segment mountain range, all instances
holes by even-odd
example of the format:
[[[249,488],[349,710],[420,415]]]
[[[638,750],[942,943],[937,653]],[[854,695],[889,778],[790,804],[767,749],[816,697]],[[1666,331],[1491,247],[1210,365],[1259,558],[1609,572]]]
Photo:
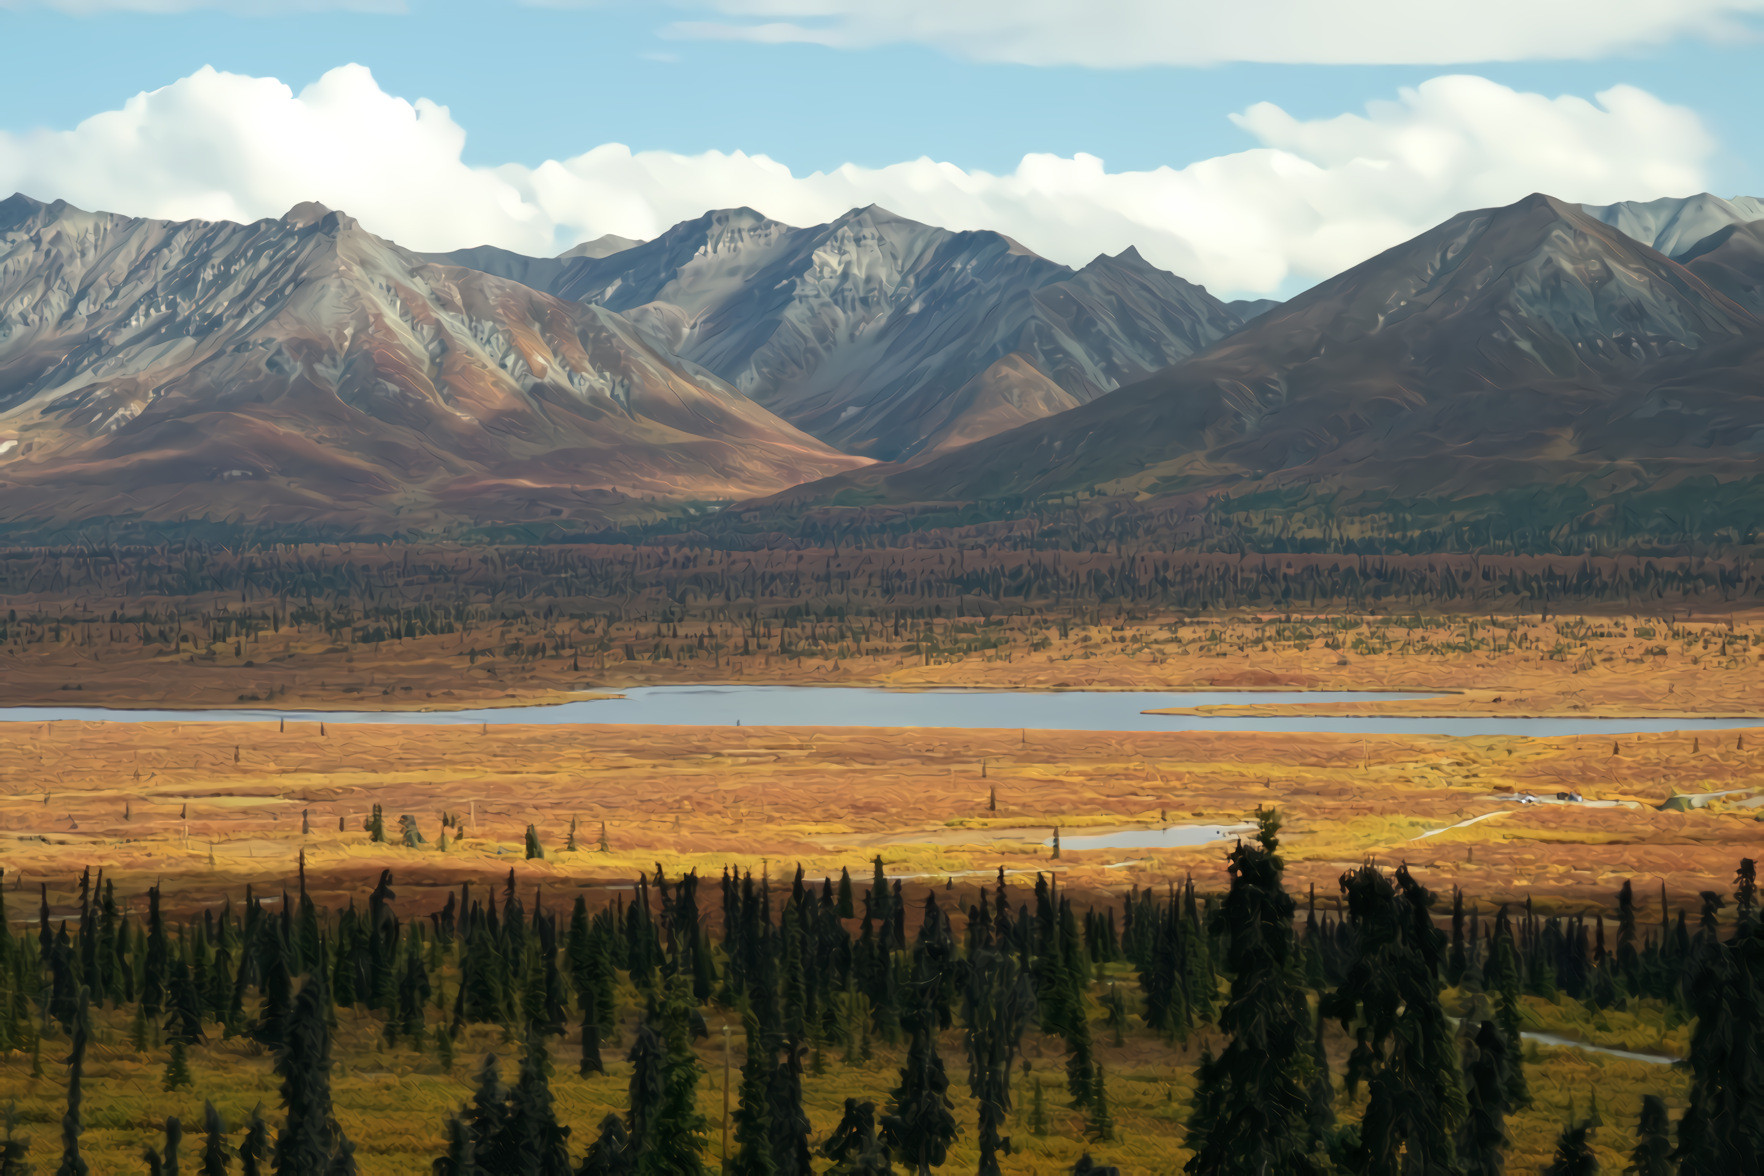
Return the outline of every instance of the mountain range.
[[[1067,413],[973,444],[955,455],[909,466],[874,466],[786,492],[789,502],[921,502],[1106,493],[1213,505],[1225,494],[1279,513],[1281,526],[1314,515],[1314,534],[1399,513],[1517,531],[1603,525],[1620,505],[1701,479],[1712,485],[1746,485],[1755,501],[1764,448],[1764,328],[1759,301],[1762,223],[1727,223],[1681,249],[1682,264],[1580,208],[1538,194],[1509,207],[1465,213],[1306,292],[1188,361]],[[1669,241],[1674,218],[1655,215],[1647,224]]]
[[[565,522],[576,530],[748,498],[766,512],[838,504],[992,503],[998,513],[1081,496],[1257,519],[1256,526],[1333,541],[1442,527],[1509,540],[1629,530],[1739,533],[1759,506],[1764,422],[1764,201],[1708,197],[1581,208],[1539,194],[1503,208],[1468,211],[1283,303],[1220,300],[1128,251],[1071,270],[993,232],[948,232],[865,207],[819,227],[791,228],[744,208],[711,212],[644,242],[602,238],[548,259],[486,248],[414,255],[315,205],[254,225],[136,220],[15,197],[0,204],[0,525],[136,518],[297,525],[362,534]]]
[[[1199,287],[1152,266],[1131,249],[1073,271],[995,232],[950,232],[901,218],[872,205],[816,227],[792,228],[745,208],[712,212],[675,226],[655,239],[615,253],[539,262],[477,250],[434,257],[449,264],[487,266],[558,296],[620,312],[665,349],[702,366],[803,430],[848,453],[897,461],[950,448],[1078,405],[1192,355],[1240,326],[1245,318]]]
[[[471,269],[433,265],[361,229],[345,215],[312,204],[255,224],[155,221],[92,213],[15,196],[0,204],[0,523],[66,525],[97,520],[188,520],[379,533],[561,518],[592,526],[656,509],[643,503],[742,498],[866,463],[803,434],[716,377],[655,346],[624,317]]]

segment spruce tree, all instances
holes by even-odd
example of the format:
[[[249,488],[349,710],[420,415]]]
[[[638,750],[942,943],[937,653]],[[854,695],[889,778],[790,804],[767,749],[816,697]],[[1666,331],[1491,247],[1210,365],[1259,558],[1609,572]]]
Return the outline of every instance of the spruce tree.
[[[813,1126],[802,1106],[802,1048],[795,1040],[774,1042],[781,1048],[782,1056],[773,1066],[768,1087],[774,1166],[779,1176],[812,1176],[809,1141]]]
[[[849,919],[855,917],[855,910],[852,885],[849,870],[842,867],[841,879],[838,886],[836,912],[840,919]]]
[[[586,1076],[591,1073],[604,1073],[605,1069],[600,1050],[600,1024],[595,986],[591,983],[579,987],[578,994],[582,1016],[581,1027],[581,1048],[579,1066],[579,1075]]]
[[[1046,1137],[1048,1126],[1043,1080],[1037,1075],[1034,1084],[1028,1123],[1031,1133],[1037,1137]]]
[[[262,1166],[270,1155],[270,1139],[268,1123],[261,1116],[261,1107],[254,1107],[239,1149],[241,1164],[241,1176],[261,1176]]]
[[[1086,1122],[1086,1136],[1096,1142],[1112,1141],[1115,1137],[1114,1121],[1108,1103],[1103,1067],[1098,1066],[1095,1074],[1089,1112]]]
[[[1590,1146],[1590,1138],[1593,1128],[1591,1123],[1583,1122],[1566,1126],[1558,1137],[1552,1163],[1544,1169],[1543,1176],[1598,1176],[1600,1166]]]
[[[176,1116],[167,1116],[164,1127],[165,1139],[162,1159],[164,1176],[179,1176],[182,1128],[180,1119]]]
[[[1293,928],[1295,904],[1282,885],[1283,864],[1278,853],[1279,816],[1272,809],[1261,815],[1257,841],[1239,845],[1228,857],[1229,889],[1213,916],[1214,930],[1224,937],[1231,990],[1218,1024],[1231,1038],[1219,1057],[1203,1061],[1186,1141],[1193,1154],[1185,1169],[1191,1176],[1256,1176],[1276,1172],[1292,1176],[1320,1176],[1322,1169],[1310,1141],[1309,1113],[1311,1018],[1299,971],[1299,955]]]
[[[616,1114],[608,1114],[601,1122],[599,1135],[589,1147],[576,1176],[634,1176],[636,1169],[636,1156],[624,1124]]]
[[[1672,1148],[1667,1110],[1663,1099],[1656,1095],[1646,1095],[1643,1100],[1638,1123],[1636,1145],[1631,1154],[1626,1176],[1674,1176],[1676,1169],[1671,1157]]]
[[[1505,1037],[1507,1064],[1506,1084],[1509,1108],[1527,1107],[1531,1102],[1523,1064],[1520,1000],[1522,983],[1518,953],[1507,908],[1504,903],[1497,913],[1488,980],[1497,993],[1496,1021]]]
[[[543,1033],[530,1032],[516,1084],[511,1091],[503,1138],[497,1141],[504,1159],[499,1169],[511,1176],[571,1176],[567,1143],[569,1128],[557,1123],[549,1081],[549,1060]]]
[[[183,1040],[179,1039],[172,1042],[162,1082],[162,1089],[168,1092],[193,1086],[193,1081],[187,1062],[187,1049]]]
[[[211,1102],[204,1102],[204,1122],[205,1136],[201,1170],[202,1176],[228,1176],[232,1155],[226,1136],[226,1127],[219,1112]]]
[[[1433,896],[1401,866],[1392,879],[1370,864],[1343,876],[1342,885],[1355,938],[1355,957],[1323,1007],[1347,1029],[1356,1021],[1367,1030],[1375,1060],[1368,1079],[1368,1104],[1361,1122],[1356,1168],[1367,1176],[1452,1176],[1461,1171],[1456,1156],[1457,1135],[1467,1110],[1461,1084],[1459,1050],[1438,998],[1445,953],[1445,936],[1434,925],[1430,912]]]
[[[525,840],[525,859],[530,860],[543,859],[545,854],[534,825],[529,824],[526,831]]]
[[[431,1176],[483,1176],[483,1170],[476,1164],[476,1143],[470,1128],[458,1113],[449,1116],[444,1132],[447,1142],[447,1153],[431,1162]]]
[[[1510,1102],[1506,1070],[1508,1062],[1506,1037],[1492,1021],[1482,1021],[1464,1048],[1464,1071],[1467,1105],[1467,1113],[1459,1135],[1458,1152],[1466,1176],[1503,1176],[1505,1163],[1504,1152],[1508,1139],[1505,1121]]]
[[[66,1108],[62,1121],[63,1153],[55,1176],[87,1176],[89,1170],[80,1153],[80,1139],[83,1127],[81,1115],[83,1073],[90,1028],[89,993],[82,989],[73,1023],[71,1046],[67,1061],[68,1073],[66,1096]]]
[[[935,1015],[930,1006],[929,993],[922,993],[919,1007],[911,1017],[909,1050],[898,1085],[892,1093],[889,1113],[883,1117],[883,1136],[891,1152],[909,1166],[916,1176],[930,1176],[931,1170],[945,1162],[949,1145],[958,1131],[952,1112],[953,1104],[947,1094],[949,1083],[937,1048]]]
[[[751,1010],[745,1015],[746,1053],[741,1069],[738,1102],[733,1118],[734,1153],[728,1164],[728,1176],[777,1176],[773,1145],[769,1084],[774,1061],[762,1043],[758,1019]]]
[[[334,1116],[330,1092],[331,1044],[327,1016],[328,1004],[323,973],[315,973],[303,984],[286,1021],[282,1044],[275,1054],[275,1071],[281,1081],[280,1091],[285,1114],[284,1125],[277,1135],[272,1154],[272,1169],[277,1176],[343,1176],[354,1171],[351,1146]]]
[[[691,1046],[691,1021],[690,986],[686,978],[676,975],[667,981],[655,1013],[642,1024],[630,1058],[633,1064],[629,1112],[631,1141],[638,1158],[634,1176],[702,1176],[705,1120],[696,1107],[696,1091],[701,1069]]]
[[[501,1081],[497,1060],[494,1054],[486,1054],[480,1065],[476,1087],[467,1111],[467,1124],[477,1150],[477,1163],[484,1168],[493,1168],[497,1166],[490,1152],[499,1140],[506,1138],[508,1133],[508,1090]]]
[[[1678,1126],[1678,1147],[1673,1155],[1685,1173],[1721,1172],[1741,1176],[1757,1176],[1764,1168],[1764,1047],[1764,931],[1754,918],[1741,923],[1730,942],[1722,944],[1712,935],[1698,939],[1684,987],[1691,1013],[1696,1017],[1688,1058],[1692,1076],[1688,1107]]]
[[[876,1136],[874,1103],[846,1098],[841,1119],[820,1149],[823,1156],[835,1161],[823,1176],[891,1176],[893,1171],[887,1151]]]

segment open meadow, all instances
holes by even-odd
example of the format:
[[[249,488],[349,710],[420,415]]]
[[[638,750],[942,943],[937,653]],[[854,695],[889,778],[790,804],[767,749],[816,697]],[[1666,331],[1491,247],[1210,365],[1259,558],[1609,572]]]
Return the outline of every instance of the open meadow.
[[[641,875],[770,878],[781,903],[791,875],[864,882],[879,863],[914,915],[929,896],[947,908],[956,939],[1002,869],[1009,906],[1034,905],[1037,878],[1048,878],[1081,910],[1114,919],[1133,894],[1159,894],[1191,877],[1208,907],[1228,889],[1224,855],[1264,809],[1279,809],[1286,890],[1340,926],[1342,875],[1366,862],[1409,867],[1445,913],[1455,887],[1487,928],[1501,903],[1526,912],[1527,927],[1598,925],[1600,953],[1626,879],[1655,949],[1671,938],[1670,911],[1697,918],[1699,892],[1731,890],[1737,862],[1764,852],[1764,735],[1744,727],[1763,693],[1764,623],[1755,615],[1398,617],[1237,613],[1210,617],[942,619],[899,637],[836,619],[740,628],[712,623],[609,625],[574,650],[550,631],[484,620],[482,630],[350,642],[296,628],[131,646],[126,625],[66,625],[34,642],[16,621],[5,653],[10,701],[128,705],[433,706],[538,701],[635,684],[754,680],[903,686],[1429,689],[1444,697],[1328,708],[1396,713],[1734,716],[1732,729],[1542,738],[1202,732],[324,723],[311,719],[166,723],[17,721],[0,724],[0,862],[14,935],[33,940],[41,902],[53,927],[80,910],[79,872],[102,869],[124,918],[144,922],[153,885],[182,946],[223,899],[280,908],[300,867],[319,911],[359,907],[388,870],[401,919],[420,930],[466,882],[482,894],[513,888],[530,910],[625,909]],[[1144,967],[1099,947],[1079,1001],[1114,1121],[1106,1139],[1067,1088],[1073,1028],[1027,1027],[1004,1131],[1015,1146],[998,1161],[1013,1176],[1064,1172],[1086,1151],[1134,1176],[1178,1170],[1201,1048],[1220,1049],[1221,1031],[1200,1015],[1179,1031],[1147,1027]],[[1526,1039],[1530,1103],[1512,1112],[1508,1171],[1539,1171],[1571,1109],[1603,1116],[1592,1144],[1610,1172],[1625,1163],[1643,1094],[1685,1105],[1687,1076],[1660,1060],[1686,1056],[1691,1032],[1683,1004],[1642,990],[1600,998],[1529,980],[1517,1000],[1522,1030],[1647,1056],[1633,1059]],[[444,1151],[446,1115],[471,1093],[482,1053],[500,1052],[509,1083],[524,1045],[506,1025],[459,1023],[443,1060],[436,1045],[461,989],[464,946],[446,942],[433,955],[422,1037],[385,1040],[390,1010],[338,1009],[332,1089],[363,1174],[419,1172]],[[188,1054],[193,1086],[163,1091],[164,1029],[139,1032],[125,1007],[95,1013],[86,1069],[86,1146],[95,1171],[125,1171],[168,1112],[193,1132],[208,1097],[236,1130],[255,1106],[276,1107],[272,1051],[216,1016]],[[647,991],[621,971],[604,1041],[607,1073],[578,1076],[579,1026],[552,1039],[552,1096],[578,1157],[608,1111],[622,1112]],[[814,1144],[826,1140],[854,1094],[886,1106],[909,1042],[896,1035],[814,1034],[799,1082]],[[51,1022],[14,1038],[0,1065],[0,1093],[40,1157],[54,1141],[67,1036]],[[713,1164],[722,1148],[724,1024],[732,1026],[734,1083],[747,1051],[740,1012],[709,1001],[696,1095]],[[958,1023],[940,1033],[958,1126],[946,1170],[975,1166],[978,1102],[959,1076],[965,1036]],[[1201,826],[1203,842],[1181,848],[1074,848],[1084,837]],[[1339,1121],[1354,1120],[1368,1095],[1341,1088],[1354,1040],[1335,1024],[1324,1036]],[[1441,998],[1452,1017],[1489,1007],[1475,978]],[[1112,1024],[1115,992],[1129,1012],[1119,1045]]]

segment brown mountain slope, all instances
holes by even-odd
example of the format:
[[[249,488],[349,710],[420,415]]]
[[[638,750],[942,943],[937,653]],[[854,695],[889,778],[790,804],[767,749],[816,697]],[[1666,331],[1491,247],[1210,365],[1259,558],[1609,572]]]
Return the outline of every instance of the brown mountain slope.
[[[133,220],[15,197],[0,204],[0,525],[69,524],[96,519],[223,522],[373,531],[442,530],[563,518],[588,526],[653,510],[641,502],[722,499],[766,492],[862,464],[807,436],[708,374],[659,351],[616,314],[551,297],[478,271],[430,265],[319,206],[300,206],[283,219],[249,224]]]
[[[916,502],[1065,494],[1101,488],[1141,496],[1280,490],[1289,504],[1329,502],[1331,510],[1379,509],[1391,501],[1453,503],[1501,496],[1524,486],[1578,487],[1590,498],[1656,488],[1691,475],[1752,478],[1764,443],[1764,323],[1686,268],[1574,208],[1540,195],[1508,207],[1464,214],[1274,309],[1195,358],[1087,404],[912,467],[876,467],[789,492],[787,500]]]

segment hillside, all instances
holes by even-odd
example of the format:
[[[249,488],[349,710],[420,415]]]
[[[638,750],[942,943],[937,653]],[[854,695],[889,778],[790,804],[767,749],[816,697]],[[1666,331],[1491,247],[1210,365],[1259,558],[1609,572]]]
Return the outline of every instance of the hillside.
[[[1667,492],[1693,478],[1751,486],[1764,420],[1756,374],[1764,368],[1764,323],[1741,302],[1733,273],[1756,261],[1735,245],[1697,260],[1704,277],[1569,205],[1535,195],[1512,206],[1463,214],[1275,308],[1194,359],[1064,414],[979,442],[958,454],[910,467],[876,467],[789,492],[789,502],[864,501],[898,503],[1082,494],[1097,490],[1203,504],[1227,492],[1285,516],[1272,522],[1321,536],[1375,515],[1386,530],[1471,520],[1504,533],[1641,524],[1608,518],[1618,501]]]
[[[898,460],[946,449],[1088,401],[1203,349],[1241,324],[1242,318],[1201,288],[1146,263],[1132,249],[1073,272],[994,232],[948,232],[869,207],[812,228],[791,228],[745,208],[712,212],[675,226],[655,239],[601,258],[529,259],[479,250],[445,256],[534,284],[554,295],[620,311],[660,345],[707,369],[809,433],[849,452]]]
[[[433,265],[360,229],[349,217],[312,204],[252,225],[131,219],[14,197],[0,204],[0,522],[15,527],[111,520],[190,521],[354,531],[440,530],[562,519],[589,526],[655,512],[657,505],[764,493],[863,463],[814,441],[712,376],[656,349],[623,318],[473,270]]]

